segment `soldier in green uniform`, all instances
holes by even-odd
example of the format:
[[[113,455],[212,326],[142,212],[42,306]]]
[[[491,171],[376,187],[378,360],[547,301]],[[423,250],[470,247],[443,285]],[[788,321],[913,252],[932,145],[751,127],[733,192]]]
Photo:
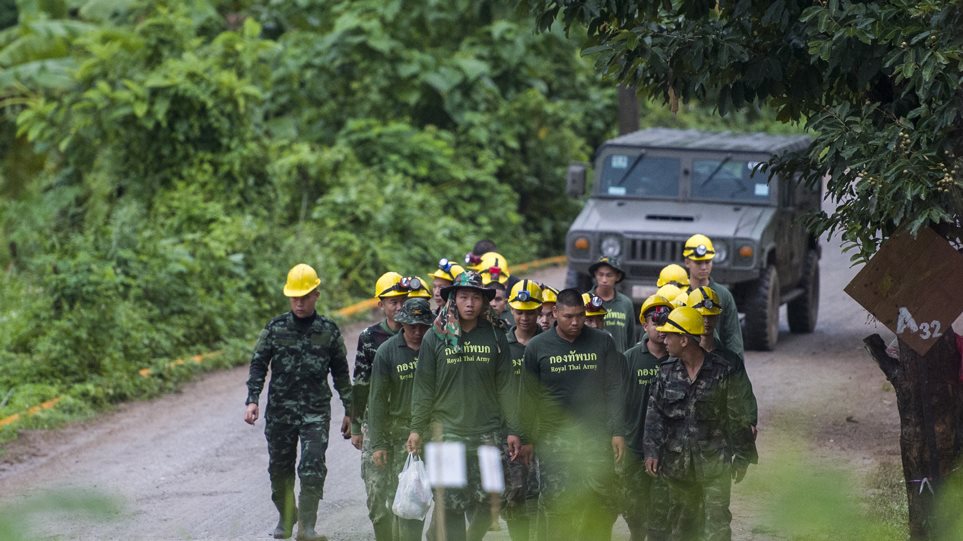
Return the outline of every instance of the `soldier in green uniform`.
[[[625,361],[608,333],[585,326],[585,306],[577,289],[565,289],[558,294],[555,309],[557,323],[553,329],[535,336],[529,342],[524,355],[523,410],[529,425],[525,432],[532,435],[538,460],[540,483],[539,507],[546,524],[546,539],[609,539],[617,511],[615,497],[615,466],[622,461],[625,454],[624,387]]]
[[[369,439],[365,437],[368,428],[365,422],[368,405],[368,398],[372,369],[376,352],[381,345],[398,332],[401,326],[394,318],[407,297],[409,290],[402,282],[403,277],[395,272],[386,272],[375,283],[374,296],[379,299],[378,306],[384,316],[383,320],[368,327],[359,334],[355,363],[352,393],[353,397],[351,419],[352,444],[362,451],[361,474],[366,489],[368,514],[373,525],[376,541],[390,541],[392,536],[392,516],[389,509],[385,507],[384,502],[391,481],[384,468],[376,468],[372,461],[373,450]]]
[[[668,512],[668,503],[665,499],[664,491],[657,490],[658,501],[650,500],[652,479],[645,474],[644,465],[643,434],[650,386],[658,372],[658,365],[668,358],[662,336],[657,327],[664,323],[673,306],[667,299],[654,295],[645,300],[640,311],[640,323],[645,331],[642,341],[625,352],[628,374],[625,405],[628,426],[627,443],[628,451],[621,475],[621,513],[629,528],[631,541],[645,540],[651,508],[657,508],[658,512],[653,514],[657,519]],[[658,538],[657,534],[650,539]]]
[[[732,480],[741,481],[755,452],[750,425],[750,412],[738,398],[730,379],[728,362],[715,353],[708,353],[698,345],[704,328],[702,316],[691,307],[677,307],[657,330],[662,333],[670,359],[659,365],[659,374],[653,384],[646,417],[644,437],[645,469],[651,476],[662,476],[668,486],[672,521],[672,539],[730,540],[731,536],[730,490]]]
[[[524,454],[525,460],[512,461],[506,456],[506,469],[507,475],[504,514],[512,541],[525,541],[534,536],[535,521],[537,510],[538,486],[537,471],[531,461],[531,446],[526,444]],[[513,369],[513,384],[517,387],[511,391],[516,396],[520,394],[524,352],[529,341],[541,331],[538,320],[542,304],[542,288],[532,280],[523,279],[515,284],[511,291],[508,302],[516,323],[506,333],[511,353]]]
[[[512,368],[510,350],[504,331],[488,307],[493,291],[484,287],[477,272],[467,271],[457,277],[452,285],[441,290],[446,303],[440,312],[432,331],[423,340],[416,369],[412,401],[412,422],[406,448],[411,452],[420,452],[423,441],[439,433],[441,441],[458,441],[464,443],[468,457],[475,457],[480,445],[499,445],[505,432],[509,434],[503,442],[508,448],[511,460],[520,459],[520,434],[517,428],[517,397],[511,394]],[[487,494],[482,490],[480,469],[477,460],[469,459],[467,463],[467,487],[444,491],[444,518],[448,541],[479,540],[483,538],[493,520]],[[471,518],[466,536],[466,513]]]
[[[596,285],[590,292],[602,299],[604,308],[608,311],[605,317],[605,327],[614,337],[616,346],[619,352],[623,352],[633,346],[636,342],[635,319],[635,308],[630,298],[616,290],[616,285],[624,279],[625,275],[617,258],[603,256],[589,267],[589,273],[593,276]]]
[[[490,303],[491,310],[497,317],[503,321],[506,328],[513,326],[515,323],[512,313],[508,306],[508,288],[502,283],[495,281],[486,282],[483,274],[483,285],[487,288],[493,290],[494,294]]]
[[[317,314],[315,309],[320,281],[314,269],[305,264],[298,264],[289,271],[283,292],[289,299],[291,311],[273,318],[260,333],[251,359],[246,404],[245,421],[253,426],[259,415],[258,402],[268,370],[272,373],[265,416],[272,498],[280,516],[273,537],[281,539],[291,537],[295,516],[298,521],[298,540],[323,539],[315,531],[318,507],[327,471],[325,461],[331,412],[330,402],[332,395],[327,379],[329,372],[346,411],[350,411],[350,378],[343,339],[335,323]],[[297,470],[301,482],[300,507],[296,507],[294,498],[295,464],[300,439],[301,457]],[[342,434],[348,434],[350,419],[345,415],[341,428]]]
[[[378,349],[373,365],[368,413],[368,439],[373,450],[372,460],[375,466],[384,471],[388,481],[388,488],[384,494],[385,499],[378,503],[389,510],[397,487],[398,475],[402,470],[408,455],[405,445],[410,431],[411,401],[415,370],[418,363],[418,352],[426,332],[432,324],[433,318],[428,301],[422,297],[405,300],[403,307],[394,315],[394,321],[402,325],[402,331],[389,339]],[[420,541],[423,528],[423,521],[394,517],[396,536],[400,541]]]
[[[686,241],[683,251],[684,264],[689,273],[689,292],[701,286],[710,286],[719,297],[722,308],[722,316],[717,329],[723,348],[732,352],[744,359],[744,348],[741,328],[738,317],[738,310],[734,298],[729,290],[711,278],[712,261],[715,256],[714,248],[710,239],[704,235],[698,234],[692,236]]]

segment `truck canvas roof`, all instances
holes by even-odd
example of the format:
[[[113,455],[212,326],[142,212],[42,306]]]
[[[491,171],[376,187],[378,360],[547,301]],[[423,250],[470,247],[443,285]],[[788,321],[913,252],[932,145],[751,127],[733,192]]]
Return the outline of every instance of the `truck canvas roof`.
[[[811,140],[805,136],[789,136],[754,133],[743,134],[731,132],[707,132],[696,130],[685,130],[662,128],[652,128],[634,132],[606,141],[605,146],[621,146],[686,150],[694,150],[746,152],[777,154],[787,151],[805,148]]]

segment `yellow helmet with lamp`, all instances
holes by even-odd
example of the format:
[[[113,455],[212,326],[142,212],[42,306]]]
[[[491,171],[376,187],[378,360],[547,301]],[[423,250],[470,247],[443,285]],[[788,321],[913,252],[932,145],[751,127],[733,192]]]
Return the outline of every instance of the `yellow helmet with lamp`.
[[[379,298],[406,296],[409,291],[405,288],[401,287],[402,275],[393,271],[389,271],[380,276],[376,281],[374,297]]]
[[[526,311],[539,309],[542,304],[542,289],[535,281],[524,279],[515,284],[512,288],[509,295],[508,303],[510,307],[516,310]]]
[[[663,324],[668,315],[675,306],[666,298],[657,294],[649,297],[644,301],[639,314],[639,320],[641,324],[645,325],[645,317],[648,312],[655,310],[654,319],[655,323]]]
[[[585,306],[585,316],[588,317],[603,316],[607,314],[607,309],[603,306],[604,302],[600,297],[590,293],[583,293],[582,296],[583,303]]]
[[[407,282],[409,289],[408,294],[408,298],[420,298],[429,299],[433,297],[432,292],[427,285],[429,282],[423,280],[418,277],[408,277]],[[402,283],[406,283],[406,280],[402,278]]]
[[[457,276],[465,271],[464,267],[445,258],[438,261],[437,269],[431,274],[431,278],[435,278],[448,281],[453,283]]]
[[[289,270],[283,290],[284,295],[291,298],[302,297],[309,294],[319,286],[321,282],[314,268],[306,264],[302,263],[296,265]]]
[[[714,290],[707,286],[703,286],[689,292],[686,305],[697,310],[702,316],[712,316],[721,314],[722,310],[720,299]]]
[[[695,309],[686,306],[682,306],[674,309],[670,312],[664,324],[657,327],[658,331],[663,333],[682,334],[698,338],[705,332],[703,316]]]
[[[542,290],[542,304],[555,304],[557,301],[558,290],[550,286],[544,285],[546,284],[541,284],[540,286]]]
[[[694,234],[685,243],[683,251],[683,257],[696,261],[712,260],[716,253],[711,240],[706,236],[702,234]]]
[[[478,271],[481,275],[483,284],[487,285],[496,281],[503,284],[507,282],[510,276],[510,272],[507,260],[500,254],[496,252],[488,252],[482,255],[481,260],[478,266]]]

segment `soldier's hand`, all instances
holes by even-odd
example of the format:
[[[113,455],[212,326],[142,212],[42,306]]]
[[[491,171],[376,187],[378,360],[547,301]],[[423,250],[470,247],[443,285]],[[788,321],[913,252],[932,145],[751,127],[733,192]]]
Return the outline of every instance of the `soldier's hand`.
[[[259,416],[259,408],[257,403],[252,403],[247,405],[244,418],[245,422],[251,425],[254,425]]]
[[[751,429],[753,440],[754,441],[756,441],[758,434],[759,431],[756,425],[751,425]]]
[[[421,444],[421,439],[420,435],[416,432],[411,432],[406,443],[406,449],[409,453],[413,453],[420,454]]]
[[[521,445],[520,438],[516,435],[509,435],[507,438],[507,442],[508,452],[510,460],[514,462],[518,458],[521,451]]]
[[[534,454],[534,449],[532,444],[525,444],[527,445],[522,445],[519,454],[522,464],[526,465],[530,465]]]
[[[737,484],[743,480],[747,472],[748,465],[738,465],[734,464],[732,468],[732,477],[733,481]]]
[[[388,455],[386,450],[375,450],[372,456],[372,461],[377,467],[382,468],[386,466],[387,462]]]
[[[361,434],[355,434],[350,436],[351,443],[356,449],[360,450],[362,449],[364,436]]]
[[[646,458],[644,464],[645,469],[646,473],[652,477],[657,477],[658,474],[659,460],[655,458]]]
[[[341,434],[344,439],[349,439],[351,436],[351,421],[350,417],[346,415],[343,418],[341,426]]]
[[[624,436],[612,436],[612,447],[614,455],[615,463],[621,463],[625,455],[626,449],[626,445]]]

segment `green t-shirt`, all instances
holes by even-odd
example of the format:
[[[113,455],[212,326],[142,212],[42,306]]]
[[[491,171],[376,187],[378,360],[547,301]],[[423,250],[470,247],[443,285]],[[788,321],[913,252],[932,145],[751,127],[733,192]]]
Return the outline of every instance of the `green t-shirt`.
[[[426,439],[431,438],[431,423],[441,423],[442,433],[462,437],[472,437],[507,429],[510,434],[518,434],[516,415],[518,405],[516,396],[511,395],[512,364],[509,346],[503,330],[495,328],[486,320],[479,320],[477,326],[460,337],[460,352],[450,348],[433,331],[429,331],[423,340],[416,369],[412,399],[412,429]]]
[[[412,390],[414,385],[414,376],[418,360],[418,351],[411,349],[406,343],[402,333],[398,333],[381,345],[378,349],[374,359],[370,383],[370,392],[368,408],[368,429],[373,449],[393,449],[396,445],[394,440],[407,438],[410,428]]]
[[[710,278],[709,287],[718,294],[722,310],[716,330],[722,348],[737,354],[740,358],[744,358],[744,347],[741,327],[738,316],[738,309],[733,296],[728,289]]]
[[[529,426],[524,431],[537,439],[548,439],[573,430],[592,436],[605,436],[604,442],[608,443],[608,437],[626,435],[627,431],[624,420],[624,395],[625,359],[617,349],[610,334],[585,326],[580,335],[571,343],[558,336],[557,326],[530,339],[524,355],[525,376],[522,385],[523,411],[532,413]]]
[[[603,305],[607,312],[605,319],[605,328],[613,336],[618,352],[624,352],[636,343],[636,316],[634,306],[630,298],[622,293],[616,291],[615,297],[608,301],[603,301]],[[593,288],[592,293],[596,293]]]
[[[650,390],[650,385],[659,372],[659,363],[668,359],[667,355],[660,358],[655,357],[648,349],[646,339],[625,352],[627,367],[627,375],[625,397],[625,415],[629,431],[626,437],[626,442],[630,449],[639,457],[643,458],[643,438],[645,418]]]

